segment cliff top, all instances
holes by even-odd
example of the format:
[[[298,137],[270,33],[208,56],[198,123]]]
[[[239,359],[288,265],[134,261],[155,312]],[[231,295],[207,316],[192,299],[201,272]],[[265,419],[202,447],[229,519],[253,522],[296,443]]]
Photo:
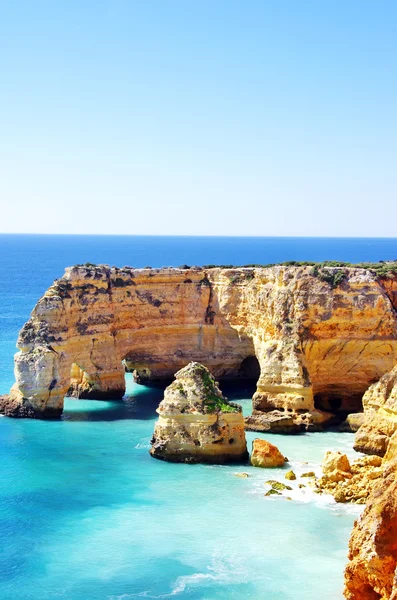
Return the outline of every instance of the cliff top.
[[[263,269],[277,267],[312,267],[316,270],[324,268],[334,268],[361,269],[373,271],[378,274],[397,273],[397,259],[375,262],[367,262],[353,263],[333,260],[325,261],[296,261],[292,260],[279,263],[272,263],[260,264],[255,263],[243,265],[223,264],[209,264],[192,266],[185,264],[176,267],[172,266],[154,267],[150,266],[140,267],[125,266],[121,267],[113,266],[111,267],[107,264],[96,264],[88,262],[83,264],[77,264],[66,269],[69,271],[84,268],[88,270],[95,270],[99,269],[106,270],[111,270],[123,272],[150,270],[156,271],[171,270],[183,271],[187,270],[198,271],[213,269],[247,269],[258,268]]]
[[[87,263],[66,268],[65,273],[61,279],[55,281],[57,293],[65,291],[72,281],[81,280],[94,280],[106,282],[113,287],[124,287],[135,284],[134,280],[166,277],[180,278],[185,283],[200,283],[200,285],[211,285],[208,276],[212,273],[228,277],[231,284],[246,283],[259,276],[274,272],[287,272],[298,275],[310,276],[329,284],[331,288],[336,288],[345,280],[351,276],[371,280],[375,278],[386,279],[397,277],[397,260],[374,263],[363,263],[353,264],[339,261],[307,262],[290,261],[278,264],[260,265],[254,264],[241,266],[225,265],[211,265],[196,266],[182,265],[178,267],[169,267],[153,268],[149,266],[142,268],[135,268],[131,266],[116,267],[103,264],[96,265],[92,263]]]

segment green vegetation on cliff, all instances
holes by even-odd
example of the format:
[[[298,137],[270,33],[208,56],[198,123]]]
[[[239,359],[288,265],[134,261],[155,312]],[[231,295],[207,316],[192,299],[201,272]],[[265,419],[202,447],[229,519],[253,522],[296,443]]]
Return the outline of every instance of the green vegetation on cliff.
[[[175,388],[185,397],[189,397],[191,391],[194,390],[194,395],[197,396],[198,402],[205,410],[205,412],[241,412],[241,407],[233,403],[229,403],[223,396],[215,380],[207,368],[202,364],[195,362],[191,362],[176,374],[176,380],[169,387],[170,389]]]

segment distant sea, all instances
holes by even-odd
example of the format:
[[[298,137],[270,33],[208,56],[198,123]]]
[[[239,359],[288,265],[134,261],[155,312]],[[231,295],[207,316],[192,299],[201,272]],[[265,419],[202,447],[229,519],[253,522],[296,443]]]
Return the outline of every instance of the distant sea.
[[[127,397],[121,402],[66,400],[64,420],[52,422],[0,418],[0,596],[1,600],[117,600],[164,598],[200,600],[319,600],[341,600],[349,533],[360,508],[338,505],[292,483],[293,489],[284,497],[264,497],[266,479],[285,477],[282,470],[267,472],[244,465],[234,466],[173,465],[151,459],[148,452],[161,390],[136,386],[127,374]],[[61,277],[66,266],[87,262],[133,267],[220,264],[276,263],[291,260],[342,260],[350,263],[397,259],[397,239],[331,238],[282,238],[0,235],[0,394],[8,391],[13,382],[13,357],[18,330],[28,318],[33,305],[55,278]],[[297,472],[318,468],[326,448],[351,452],[352,434],[328,433],[289,437],[248,434],[249,444],[256,435],[277,443]],[[229,389],[227,393],[249,412],[251,405],[247,389]],[[244,479],[233,476],[236,471],[248,471],[251,477]]]

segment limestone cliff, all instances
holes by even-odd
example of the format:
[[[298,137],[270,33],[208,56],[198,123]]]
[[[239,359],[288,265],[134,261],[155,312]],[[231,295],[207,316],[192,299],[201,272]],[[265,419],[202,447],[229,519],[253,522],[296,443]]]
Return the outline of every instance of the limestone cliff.
[[[175,372],[193,360],[205,364],[218,379],[259,374],[253,405],[253,416],[247,419],[247,427],[254,430],[295,431],[317,427],[328,418],[324,412],[359,410],[363,392],[397,363],[396,302],[397,275],[378,276],[375,271],[359,268],[328,268],[321,272],[312,267],[278,266],[268,268],[208,269],[137,269],[87,265],[68,268],[63,277],[54,283],[34,307],[31,318],[20,332],[15,363],[16,382],[7,401],[3,401],[3,411],[12,416],[58,416],[62,411],[64,397],[68,392],[80,397],[122,397],[125,388],[124,377],[125,365],[141,379],[172,379]]]
[[[387,452],[383,462],[383,476],[371,494],[364,512],[360,519],[356,521],[349,545],[349,563],[345,572],[345,597],[349,600],[397,600],[397,431],[391,438]]]
[[[176,373],[175,380],[166,388],[164,397],[157,410],[159,418],[156,423],[150,452],[153,457],[174,462],[200,462],[221,463],[241,461],[248,459],[243,416],[239,406],[226,401],[207,368],[193,361]]]
[[[371,386],[364,395],[363,399],[364,415],[364,422],[356,434],[354,446],[355,450],[369,454],[375,454],[381,456],[385,455],[390,438],[397,429],[397,365],[391,372],[387,373],[376,383]]]

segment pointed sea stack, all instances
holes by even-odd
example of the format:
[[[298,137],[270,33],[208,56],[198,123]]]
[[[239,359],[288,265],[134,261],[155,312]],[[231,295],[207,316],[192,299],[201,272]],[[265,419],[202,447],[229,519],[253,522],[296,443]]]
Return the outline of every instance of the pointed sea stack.
[[[242,412],[240,406],[228,402],[223,396],[209,370],[200,363],[192,362],[176,373],[175,380],[166,388],[164,397],[157,410],[159,417],[155,427],[150,453],[153,457],[171,462],[212,463],[219,464],[245,461],[248,457]]]

